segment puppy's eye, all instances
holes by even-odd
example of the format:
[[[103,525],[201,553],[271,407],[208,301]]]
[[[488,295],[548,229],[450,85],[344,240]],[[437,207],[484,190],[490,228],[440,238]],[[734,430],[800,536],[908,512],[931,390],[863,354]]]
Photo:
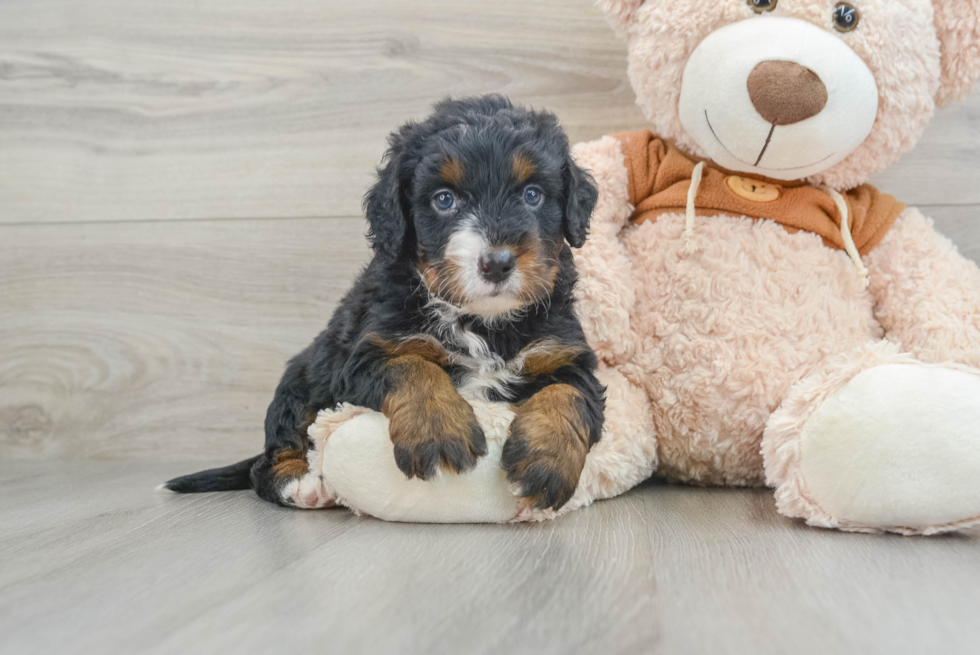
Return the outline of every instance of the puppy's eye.
[[[773,11],[776,8],[778,0],[748,0],[748,3],[756,13],[760,13]]]
[[[433,195],[432,200],[432,205],[435,210],[439,212],[448,212],[454,209],[456,205],[456,199],[453,193],[447,190],[440,190]]]
[[[860,14],[856,8],[849,4],[841,2],[836,5],[833,15],[833,20],[834,28],[840,32],[848,32],[856,28],[860,20]]]
[[[532,207],[538,206],[541,202],[543,198],[543,194],[539,188],[532,186],[528,186],[523,193],[523,199],[526,204]]]

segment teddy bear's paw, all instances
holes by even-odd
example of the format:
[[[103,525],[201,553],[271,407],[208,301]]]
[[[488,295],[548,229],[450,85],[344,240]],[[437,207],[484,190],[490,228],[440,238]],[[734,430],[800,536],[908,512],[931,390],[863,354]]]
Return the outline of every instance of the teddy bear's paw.
[[[329,492],[321,475],[310,472],[300,478],[293,479],[283,487],[281,494],[287,504],[302,509],[315,509],[333,507],[336,501]]]
[[[953,365],[889,364],[864,369],[794,421],[775,412],[765,439],[782,438],[776,432],[798,428],[796,434],[779,445],[780,454],[767,460],[767,469],[783,456],[783,471],[778,475],[777,504],[784,514],[806,518],[811,524],[850,530],[874,531],[881,530],[910,534],[930,534],[945,532],[980,523],[980,371]]]

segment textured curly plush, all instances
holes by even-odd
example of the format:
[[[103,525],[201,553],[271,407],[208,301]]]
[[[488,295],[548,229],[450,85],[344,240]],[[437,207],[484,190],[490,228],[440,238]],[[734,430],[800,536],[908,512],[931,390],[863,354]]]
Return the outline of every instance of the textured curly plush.
[[[980,398],[960,392],[979,380],[980,330],[980,272],[914,208],[897,215],[880,241],[858,260],[812,233],[791,229],[765,193],[750,217],[717,210],[710,205],[718,190],[694,192],[696,249],[684,247],[685,216],[664,211],[652,221],[635,222],[636,179],[651,178],[655,192],[674,184],[688,191],[691,176],[663,179],[677,170],[653,156],[637,157],[629,134],[576,145],[575,156],[591,170],[601,189],[591,238],[577,254],[582,322],[599,358],[648,395],[657,442],[659,473],[697,484],[754,485],[765,481],[775,487],[779,511],[823,527],[933,535],[980,521],[980,459],[962,454],[980,450],[980,428],[975,427]],[[868,0],[857,3],[861,21],[853,32],[836,33],[830,19],[835,2],[804,0],[778,4],[773,12],[759,15],[744,0],[724,0],[714,3],[599,0],[614,28],[628,40],[630,76],[651,130],[698,161],[726,146],[754,143],[758,123],[751,89],[722,98],[743,129],[719,135],[696,124],[699,114],[683,115],[693,104],[711,101],[712,88],[689,89],[699,73],[688,66],[693,54],[725,44],[729,53],[740,47],[738,35],[791,28],[808,37],[814,25],[824,31],[821,48],[850,48],[872,73],[878,98],[875,120],[863,142],[837,163],[800,181],[831,193],[857,187],[914,145],[938,104],[963,96],[980,72],[978,1]],[[803,120],[787,129],[774,124],[768,136],[791,158],[835,149],[834,133],[819,134],[819,121]],[[765,187],[778,197],[800,184],[762,159],[744,162],[722,170],[739,183],[734,189]],[[789,61],[787,68],[818,74],[834,102],[834,70],[818,69],[803,43],[796,52],[772,52],[759,60]],[[832,216],[844,236],[862,211],[848,200],[845,215]],[[859,493],[851,480],[878,481],[877,494]],[[610,404],[607,416],[635,410]]]
[[[965,95],[980,72],[980,53],[977,39],[979,4],[968,0],[864,0],[854,2],[863,19],[856,30],[839,36],[873,72],[880,98],[874,129],[865,142],[840,163],[809,178],[809,182],[841,188],[852,188],[888,166],[917,143],[938,102],[943,106]],[[616,30],[627,39],[629,51],[629,74],[640,106],[660,136],[673,139],[690,153],[704,156],[708,154],[686,132],[677,111],[684,69],[693,51],[706,36],[732,23],[759,18],[746,0],[720,0],[709,2],[643,0],[598,0]],[[837,1],[803,0],[779,3],[771,15],[794,18],[832,31],[830,17]]]
[[[535,512],[512,500],[491,476],[457,480],[453,498],[478,498],[463,506],[428,490],[393,501],[395,486],[365,495],[360,482],[382,467],[369,464],[354,477],[336,474],[331,497],[387,518],[406,520],[542,520],[621,493],[654,472],[693,484],[772,485],[779,511],[814,525],[845,530],[932,534],[980,524],[980,273],[919,211],[862,185],[914,146],[936,109],[964,96],[980,73],[980,0],[852,0],[855,24],[835,27],[836,0],[792,0],[761,11],[745,0],[597,0],[612,26],[627,41],[629,76],[648,124],[574,147],[575,160],[594,177],[600,192],[587,243],[575,252],[579,319],[600,361],[599,379],[608,387],[604,438],[591,449],[573,499],[558,512]],[[367,440],[385,444],[382,425],[368,438],[325,446],[346,458]],[[324,415],[317,424],[334,425],[337,417]]]

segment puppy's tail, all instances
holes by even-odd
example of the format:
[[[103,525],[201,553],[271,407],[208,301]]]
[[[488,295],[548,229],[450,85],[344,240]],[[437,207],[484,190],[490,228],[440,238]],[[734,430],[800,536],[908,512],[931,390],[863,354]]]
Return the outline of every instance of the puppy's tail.
[[[172,479],[158,487],[178,493],[196,493],[218,491],[243,490],[251,488],[250,472],[253,466],[263,455],[259,455],[228,466],[206,470]]]

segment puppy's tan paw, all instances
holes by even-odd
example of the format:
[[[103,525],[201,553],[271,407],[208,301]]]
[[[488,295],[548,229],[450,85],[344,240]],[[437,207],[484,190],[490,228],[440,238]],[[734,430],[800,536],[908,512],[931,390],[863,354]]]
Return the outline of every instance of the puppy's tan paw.
[[[479,457],[487,453],[486,439],[472,408],[457,392],[447,374],[440,368],[428,362],[412,362],[411,374],[403,377],[383,402],[382,411],[390,420],[389,431],[398,468],[409,477],[417,477],[424,480],[432,478],[440,468],[452,472],[458,473],[474,468]]]
[[[568,385],[559,384],[546,387],[518,408],[502,453],[501,464],[511,482],[519,486],[521,496],[527,499],[529,507],[537,509],[558,509],[570,500],[574,493],[589,450],[589,431],[583,420],[580,405],[581,396],[576,389]]]
[[[487,453],[486,441],[482,429],[475,421],[450,428],[445,427],[445,416],[430,415],[419,421],[415,420],[404,422],[410,426],[406,429],[405,425],[396,426],[391,432],[396,463],[401,471],[409,477],[417,477],[424,480],[432,478],[438,469],[459,473],[472,469],[479,458]],[[419,428],[419,422],[423,423],[424,427]]]

